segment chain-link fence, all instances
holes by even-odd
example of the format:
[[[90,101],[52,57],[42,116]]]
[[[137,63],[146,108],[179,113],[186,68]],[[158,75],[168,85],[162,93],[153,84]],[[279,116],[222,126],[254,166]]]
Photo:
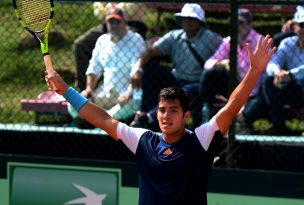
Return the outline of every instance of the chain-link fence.
[[[147,127],[154,130],[159,130],[152,111],[157,104],[157,95],[162,88],[173,85],[183,87],[190,95],[192,117],[187,123],[187,128],[192,129],[212,117],[226,102],[230,92],[244,76],[249,67],[246,43],[250,43],[254,49],[259,34],[274,36],[274,44],[279,47],[275,58],[267,68],[268,73],[262,75],[247,103],[231,128],[229,134],[228,149],[225,144],[216,165],[224,167],[240,164],[244,167],[250,167],[246,161],[259,161],[266,153],[257,151],[263,143],[271,141],[284,144],[286,156],[292,156],[299,163],[301,154],[291,148],[302,144],[301,136],[304,130],[303,93],[303,71],[301,66],[304,62],[302,9],[293,1],[262,2],[244,1],[240,2],[216,1],[201,3],[203,11],[195,7],[182,10],[183,3],[113,3],[82,1],[55,1],[55,15],[49,36],[50,51],[56,71],[61,74],[68,84],[89,95],[94,89],[94,96],[87,96],[106,109],[115,118],[135,126]],[[11,3],[0,4],[1,22],[0,49],[1,83],[0,100],[0,121],[2,129],[35,125],[42,127],[56,126],[64,129],[79,128],[94,128],[89,124],[82,120],[64,99],[47,89],[44,79],[44,68],[43,59],[36,40],[18,24]],[[123,15],[116,11],[115,15],[108,17],[114,7],[123,9]],[[278,149],[271,149],[268,154],[277,159]],[[274,76],[276,68],[284,69],[288,71]],[[147,54],[145,59],[138,65],[137,61],[143,53]],[[141,67],[143,71],[135,74],[132,70],[137,67]],[[248,146],[252,156],[243,149]],[[290,22],[298,10],[299,16]],[[86,73],[97,77],[87,78]],[[152,45],[156,48],[148,53]],[[257,147],[251,145],[252,140]]]

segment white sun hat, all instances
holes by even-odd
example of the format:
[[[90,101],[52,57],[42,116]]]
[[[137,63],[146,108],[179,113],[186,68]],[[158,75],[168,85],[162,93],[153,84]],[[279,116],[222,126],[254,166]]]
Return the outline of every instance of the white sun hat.
[[[304,10],[304,6],[297,6],[296,9],[298,12],[300,10]]]
[[[194,18],[202,22],[204,22],[205,18],[205,13],[201,6],[198,4],[190,4],[188,3],[184,5],[180,13],[176,13],[175,15],[178,21],[180,19],[178,18],[187,17]]]
[[[297,23],[303,23],[304,21],[304,8],[302,6],[298,6],[297,9],[296,13],[294,15],[294,21]]]

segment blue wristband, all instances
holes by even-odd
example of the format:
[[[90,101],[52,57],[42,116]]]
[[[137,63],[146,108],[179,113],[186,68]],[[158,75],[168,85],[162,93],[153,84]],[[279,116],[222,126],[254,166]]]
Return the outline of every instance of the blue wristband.
[[[84,97],[78,92],[73,88],[71,87],[69,87],[65,93],[64,93],[63,97],[67,100],[78,112],[88,100],[88,99]]]

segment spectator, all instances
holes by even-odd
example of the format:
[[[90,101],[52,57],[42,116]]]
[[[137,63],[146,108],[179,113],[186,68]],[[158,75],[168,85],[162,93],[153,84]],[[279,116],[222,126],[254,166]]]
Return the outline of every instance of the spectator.
[[[57,89],[57,93],[64,96],[79,112],[82,116],[93,124],[106,132],[116,141],[121,140],[136,157],[138,168],[139,190],[139,205],[166,205],[170,204],[189,205],[207,205],[207,189],[215,154],[218,150],[219,146],[224,139],[228,129],[234,118],[246,101],[259,76],[265,68],[267,63],[274,52],[275,48],[271,49],[272,40],[268,35],[263,42],[262,36],[259,38],[258,45],[255,51],[248,45],[248,50],[250,61],[250,67],[246,75],[239,85],[232,93],[226,105],[207,123],[196,128],[194,132],[185,129],[185,121],[190,118],[189,100],[186,94],[181,88],[171,87],[163,89],[160,93],[158,99],[157,119],[161,130],[161,134],[153,132],[147,129],[139,128],[133,128],[112,118],[101,108],[89,102],[74,89],[68,86],[56,72],[46,74],[45,78],[50,90],[54,84]]]
[[[280,42],[285,38],[290,37],[295,35],[293,25],[294,27],[294,19],[292,18],[285,22],[282,27],[280,32],[276,33],[273,37],[273,46],[275,47],[279,47]],[[304,8],[303,6],[297,6],[296,9],[296,11],[303,10]]]
[[[132,72],[132,68],[145,49],[145,43],[142,37],[138,34],[128,30],[122,9],[114,8],[106,18],[106,25],[109,32],[100,36],[97,41],[86,73],[87,82],[85,90],[83,90],[81,94],[86,97],[92,97],[97,105],[101,106],[108,110],[110,115],[117,119],[124,120],[128,119],[130,117],[140,108],[133,98],[133,92],[137,91],[141,92],[141,74],[138,72]],[[103,83],[101,86],[97,86],[97,82],[100,76],[103,76]],[[132,73],[132,75],[134,76],[132,82],[130,77]]]
[[[207,102],[211,108],[214,103],[217,95],[227,97],[228,95],[229,69],[230,45],[231,37],[229,36],[225,38],[220,46],[213,56],[206,61],[205,68],[201,77],[200,86],[200,93],[202,104]],[[237,80],[240,82],[245,76],[249,68],[250,63],[247,52],[246,44],[248,44],[255,49],[260,34],[255,31],[252,26],[253,20],[253,14],[247,9],[239,9],[238,14],[238,34],[237,57]],[[247,125],[251,125],[251,123],[265,114],[266,111],[263,112],[264,102],[262,93],[260,90],[261,80],[264,75],[261,75],[250,95],[249,99],[244,108],[242,114]],[[200,112],[201,108],[200,109],[196,112]]]
[[[294,15],[294,32],[296,36],[286,38],[281,42],[276,54],[271,59],[267,66],[267,77],[265,80],[265,86],[264,93],[266,97],[267,106],[270,120],[273,125],[274,134],[284,134],[287,130],[285,126],[285,118],[283,110],[284,105],[288,105],[297,108],[303,108],[304,102],[304,10],[298,10]]]
[[[205,13],[199,4],[185,4],[180,13],[175,14],[176,19],[181,25],[182,29],[172,30],[159,39],[151,46],[147,50],[140,59],[137,65],[138,68],[144,68],[148,61],[153,57],[163,55],[167,55],[171,58],[173,67],[171,72],[167,69],[161,73],[161,78],[166,81],[166,86],[176,85],[184,89],[190,96],[192,98],[191,107],[195,106],[197,102],[195,101],[198,94],[199,76],[201,75],[203,63],[213,54],[220,44],[222,40],[222,37],[208,29],[205,22]],[[155,108],[147,113],[149,114],[142,113],[134,119],[132,125],[137,127],[152,124],[156,121]],[[148,88],[143,87],[143,93]],[[192,118],[197,118],[194,114]]]
[[[86,85],[86,78],[84,78],[86,70],[89,64],[89,60],[91,59],[93,49],[94,49],[97,39],[103,34],[107,33],[106,25],[104,21],[106,13],[107,13],[112,9],[117,7],[123,9],[125,17],[128,21],[127,23],[130,29],[131,30],[140,34],[145,39],[146,34],[147,30],[147,26],[142,22],[145,10],[145,5],[136,3],[106,3],[97,2],[93,3],[94,15],[103,23],[90,29],[74,41],[74,54],[76,66],[76,86],[81,90],[85,89]]]

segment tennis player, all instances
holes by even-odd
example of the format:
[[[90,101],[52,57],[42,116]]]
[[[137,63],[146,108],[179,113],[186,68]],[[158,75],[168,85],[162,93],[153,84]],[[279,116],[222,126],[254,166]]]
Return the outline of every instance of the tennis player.
[[[230,125],[233,119],[246,101],[257,80],[276,49],[271,47],[272,41],[268,34],[266,37],[260,36],[255,51],[247,44],[247,48],[250,60],[250,67],[245,77],[233,92],[230,97],[227,103],[209,122],[198,127],[192,132],[185,128],[185,122],[190,116],[189,105],[187,96],[184,91],[179,88],[171,87],[162,89],[159,95],[158,102],[157,117],[162,134],[155,133],[146,129],[140,128],[133,128],[114,119],[110,116],[101,108],[90,102],[75,90],[67,85],[57,73],[46,75],[46,81],[50,90],[53,82],[57,89],[58,94],[63,95],[79,112],[82,117],[96,126],[107,132],[110,136],[116,140],[122,140],[127,147],[136,155],[139,173],[139,205],[203,205],[207,204],[207,186],[216,149],[225,136]]]

